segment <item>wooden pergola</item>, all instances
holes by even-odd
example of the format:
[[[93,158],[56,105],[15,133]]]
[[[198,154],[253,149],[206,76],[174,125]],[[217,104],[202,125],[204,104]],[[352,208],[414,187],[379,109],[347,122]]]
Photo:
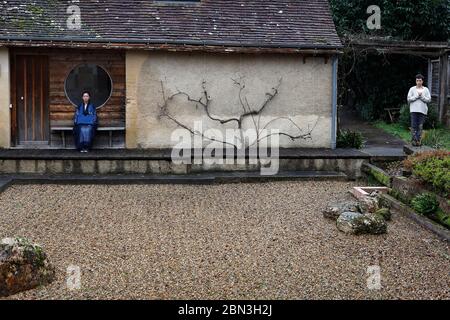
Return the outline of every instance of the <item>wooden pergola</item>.
[[[363,38],[357,37],[345,37],[343,41],[346,47],[350,47],[357,50],[363,50],[368,53],[381,54],[396,54],[421,56],[427,58],[429,63],[428,74],[428,79],[432,80],[433,72],[433,63],[437,64],[439,72],[438,88],[436,98],[439,111],[439,120],[448,126],[450,125],[450,116],[449,112],[450,96],[450,69],[449,64],[450,46],[450,42],[404,41],[378,37],[367,37]]]

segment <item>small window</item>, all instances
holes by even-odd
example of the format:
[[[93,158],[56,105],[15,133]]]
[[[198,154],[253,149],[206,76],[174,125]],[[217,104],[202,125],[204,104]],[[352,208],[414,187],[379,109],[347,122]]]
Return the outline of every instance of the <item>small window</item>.
[[[108,73],[101,67],[95,64],[81,64],[74,68],[67,77],[65,83],[65,92],[67,97],[72,104],[77,105],[81,104],[83,91],[87,91],[91,93],[91,102],[98,108],[106,104],[112,93],[112,81]]]

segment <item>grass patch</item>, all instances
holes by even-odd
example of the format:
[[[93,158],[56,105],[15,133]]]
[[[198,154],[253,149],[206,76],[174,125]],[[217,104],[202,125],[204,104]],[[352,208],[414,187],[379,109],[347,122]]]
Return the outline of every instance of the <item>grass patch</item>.
[[[389,123],[382,121],[377,121],[372,124],[376,127],[383,130],[388,133],[397,137],[403,140],[408,143],[410,143],[411,137],[410,131],[404,128],[401,124],[397,123]],[[441,136],[441,141],[443,149],[450,150],[450,130],[446,128],[436,128],[436,133]],[[424,130],[425,134],[430,130]]]

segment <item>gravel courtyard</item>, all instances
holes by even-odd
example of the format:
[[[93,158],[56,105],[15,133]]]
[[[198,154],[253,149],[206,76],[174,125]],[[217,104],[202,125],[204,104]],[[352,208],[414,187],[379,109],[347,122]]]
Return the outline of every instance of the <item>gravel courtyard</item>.
[[[23,236],[43,245],[57,269],[57,280],[49,286],[16,295],[12,299],[280,299],[341,299],[345,298],[370,299],[450,299],[450,246],[401,215],[395,215],[388,227],[388,234],[381,236],[347,236],[338,231],[333,222],[323,218],[321,211],[328,201],[352,197],[347,192],[356,183],[352,182],[308,181],[304,182],[279,182],[258,184],[194,185],[44,185],[12,186],[0,195],[0,237]],[[82,274],[80,290],[71,291],[66,288],[66,270],[69,265],[80,266]],[[368,290],[367,285],[367,268],[373,265],[381,266],[381,290]]]

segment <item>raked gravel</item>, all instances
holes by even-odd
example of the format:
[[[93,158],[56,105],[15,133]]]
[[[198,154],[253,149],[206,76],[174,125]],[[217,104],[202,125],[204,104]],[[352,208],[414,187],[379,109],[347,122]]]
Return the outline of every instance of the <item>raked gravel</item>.
[[[341,299],[450,299],[450,246],[402,215],[395,214],[388,227],[388,234],[380,236],[351,236],[340,233],[332,221],[324,219],[321,212],[328,201],[351,198],[348,192],[356,182],[305,181],[255,184],[194,185],[13,185],[0,195],[0,237],[23,236],[43,245],[57,269],[57,280],[50,285],[13,296],[13,299]],[[67,267],[72,265],[81,267],[81,289],[70,291],[66,285]],[[368,266],[380,265],[382,289],[368,290]]]

